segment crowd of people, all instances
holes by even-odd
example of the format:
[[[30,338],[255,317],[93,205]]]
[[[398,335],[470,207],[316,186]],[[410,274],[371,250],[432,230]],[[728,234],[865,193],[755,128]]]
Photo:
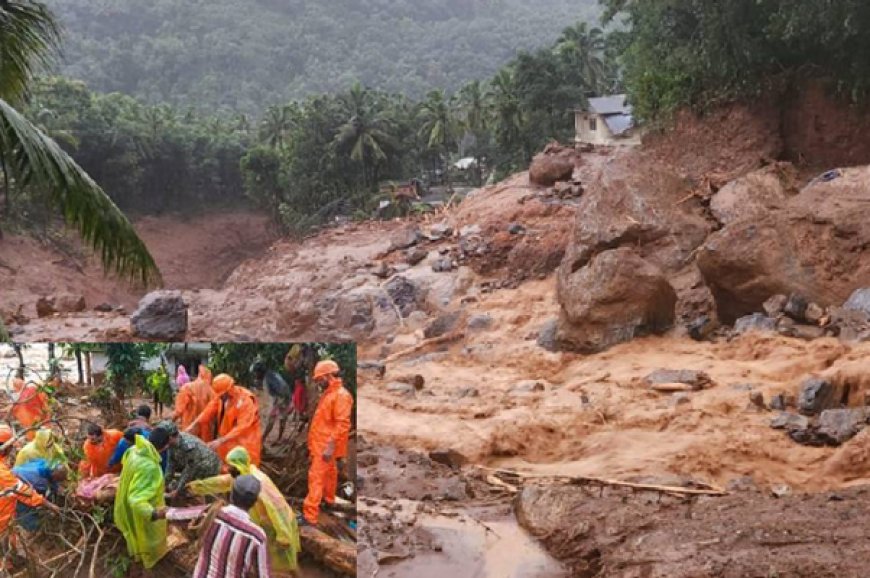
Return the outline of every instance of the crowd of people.
[[[291,349],[285,362],[294,383],[290,388],[279,374],[256,362],[252,370],[261,387],[264,381],[273,401],[266,432],[262,433],[257,397],[227,374],[213,375],[203,364],[192,381],[179,369],[180,385],[171,419],[152,424],[152,409],[147,405],[139,406],[124,431],[90,423],[77,470],[83,480],[119,473],[118,489],[114,500],[113,521],[125,538],[129,555],[148,572],[167,552],[167,500],[174,504],[196,496],[230,496],[230,504],[221,508],[204,535],[194,575],[198,578],[242,577],[250,570],[255,576],[295,575],[300,549],[299,525],[318,525],[320,509],[335,503],[339,471],[344,469],[354,399],[343,386],[340,367],[332,360],[316,361],[311,371],[301,372],[303,361],[298,349]],[[0,534],[14,541],[8,530],[13,520],[25,530],[38,529],[42,508],[59,511],[53,501],[71,466],[56,434],[44,426],[28,433],[28,442],[18,450],[12,470],[5,463],[16,442],[11,426],[0,423]],[[274,482],[259,468],[263,442],[272,429],[274,418],[280,417],[279,439],[283,437],[287,417],[294,412],[305,413],[305,398],[298,392],[310,378],[322,393],[310,421],[307,440],[309,453],[308,491],[301,516],[297,516]],[[49,399],[34,386],[17,379],[13,385],[17,395],[12,414],[24,429],[45,422],[49,415]]]

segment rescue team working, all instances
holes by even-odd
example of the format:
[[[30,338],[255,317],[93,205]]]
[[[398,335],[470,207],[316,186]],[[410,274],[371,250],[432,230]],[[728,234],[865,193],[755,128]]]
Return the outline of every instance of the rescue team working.
[[[317,361],[311,376],[322,393],[310,423],[307,442],[310,456],[308,490],[301,517],[297,517],[275,484],[259,467],[262,445],[258,400],[252,392],[236,384],[228,374],[213,377],[207,367],[201,365],[195,381],[182,376],[172,421],[162,421],[152,427],[150,406],[140,406],[124,432],[90,423],[78,470],[83,480],[121,473],[112,517],[125,539],[129,555],[148,571],[167,553],[166,499],[231,494],[230,504],[220,511],[206,532],[194,575],[200,577],[270,576],[272,572],[294,575],[300,550],[299,524],[317,525],[321,506],[335,504],[339,470],[344,468],[354,400],[340,378],[340,368],[333,360]],[[53,430],[42,428],[28,434],[28,441],[17,453],[13,470],[5,463],[14,445],[12,428],[0,423],[0,534],[8,552],[10,544],[9,526],[13,518],[26,530],[37,530],[42,508],[59,512],[52,500],[68,471],[68,461]],[[18,396],[12,413],[20,425],[39,423],[50,417],[48,397],[18,378],[13,385]],[[286,410],[284,395],[274,403]],[[237,539],[242,534],[247,546],[242,550]],[[232,565],[226,561],[227,552],[234,556]],[[279,438],[283,436],[283,419]]]

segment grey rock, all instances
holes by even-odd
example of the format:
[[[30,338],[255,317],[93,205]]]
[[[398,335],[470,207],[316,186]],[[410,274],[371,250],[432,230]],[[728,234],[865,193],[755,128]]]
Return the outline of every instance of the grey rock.
[[[428,251],[420,248],[415,248],[407,251],[405,255],[405,259],[407,264],[414,266],[423,261],[428,255]]]
[[[763,314],[759,313],[754,313],[737,319],[734,325],[734,331],[738,334],[743,334],[752,331],[766,332],[776,330],[776,324],[775,320],[770,318]]]
[[[407,317],[412,312],[417,309],[418,291],[418,286],[401,275],[396,275],[385,284],[385,289],[396,306],[400,311],[403,317]]]
[[[808,303],[806,299],[802,296],[797,294],[791,294],[783,310],[784,313],[796,321],[801,322],[805,320],[805,316]]]
[[[690,322],[687,327],[689,335],[693,340],[701,341],[709,337],[718,327],[717,323],[707,315],[701,315]]]
[[[454,269],[454,264],[451,258],[447,257],[441,257],[436,259],[432,265],[432,270],[435,272],[448,272]]]
[[[513,235],[517,235],[521,234],[525,232],[525,227],[518,223],[511,223],[508,228],[508,232]]]
[[[470,318],[467,324],[467,328],[474,330],[485,330],[491,328],[493,324],[493,319],[490,315],[486,314],[478,314],[480,315],[475,315]]]
[[[458,390],[455,395],[456,399],[471,398],[475,398],[480,396],[478,389],[471,387],[465,387]]]
[[[799,412],[804,415],[815,415],[831,407],[834,401],[834,389],[831,383],[823,379],[816,377],[810,377],[803,382],[800,387],[797,403]]]
[[[188,328],[188,309],[180,291],[155,291],[148,294],[141,299],[138,307],[131,317],[132,334],[145,339],[183,340]]]
[[[107,302],[104,302],[94,307],[94,311],[101,312],[112,312],[114,308],[111,304]]]
[[[843,309],[851,311],[857,311],[863,313],[865,316],[870,317],[870,288],[861,288],[854,291],[843,305]]]
[[[823,308],[819,305],[815,303],[808,303],[805,313],[805,318],[807,322],[814,324],[818,324],[824,316],[825,312]]]
[[[434,224],[429,228],[428,237],[431,240],[436,241],[448,237],[453,234],[453,229],[447,224],[442,222]]]
[[[866,425],[867,413],[863,408],[846,408],[844,409],[831,409],[825,410],[819,415],[817,434],[822,442],[831,445],[839,445],[850,439],[860,431]]]
[[[769,407],[772,410],[784,411],[786,409],[785,396],[782,394],[777,394],[772,397],[770,402]]]
[[[554,353],[558,348],[556,339],[558,327],[558,319],[552,319],[544,324],[544,325],[539,331],[537,339],[537,345],[546,350]]]

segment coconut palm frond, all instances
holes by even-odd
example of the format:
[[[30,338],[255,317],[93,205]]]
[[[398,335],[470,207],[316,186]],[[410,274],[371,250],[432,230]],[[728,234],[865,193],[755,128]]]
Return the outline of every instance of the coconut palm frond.
[[[20,186],[33,186],[50,193],[51,202],[62,212],[64,218],[100,256],[104,268],[149,286],[160,282],[159,271],[150,253],[128,220],[99,186],[51,139],[25,118],[6,101],[0,98],[0,154],[4,154],[10,174]]]

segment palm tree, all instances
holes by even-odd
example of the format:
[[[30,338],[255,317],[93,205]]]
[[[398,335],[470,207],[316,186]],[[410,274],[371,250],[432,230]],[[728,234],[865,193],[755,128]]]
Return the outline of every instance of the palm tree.
[[[456,142],[458,129],[456,120],[453,115],[449,104],[442,90],[438,89],[430,92],[427,96],[426,100],[420,103],[420,124],[419,133],[427,143],[427,147],[437,153],[439,161],[443,169],[449,185],[449,168],[446,164],[450,152]]]
[[[8,195],[13,182],[16,187],[35,187],[48,192],[51,204],[62,214],[66,223],[78,231],[82,237],[100,256],[104,268],[147,285],[160,282],[159,271],[147,248],[125,216],[102,190],[61,148],[58,144],[15,109],[25,101],[28,86],[36,71],[48,63],[59,45],[60,31],[53,15],[43,4],[32,0],[0,0],[0,121],[0,169],[3,175],[4,194]]]
[[[286,147],[289,134],[295,125],[291,108],[288,104],[284,106],[270,106],[260,124],[260,139],[272,148],[282,150]]]
[[[393,126],[387,111],[377,103],[372,93],[357,82],[340,98],[348,119],[337,131],[333,143],[336,150],[348,154],[351,160],[361,164],[363,171],[363,178],[365,185],[371,187],[377,184],[379,167],[388,159],[388,155],[394,147]]]
[[[488,95],[493,104],[496,134],[500,148],[504,151],[513,151],[522,146],[522,133],[524,121],[524,116],[511,69],[503,68],[496,75],[491,82]]]
[[[474,153],[478,185],[482,182],[483,158],[482,152],[484,144],[484,140],[488,138],[487,132],[491,103],[480,81],[476,80],[466,85],[460,90],[459,97],[460,106],[464,114],[463,123],[464,129],[474,137]]]
[[[599,93],[607,89],[610,84],[610,73],[604,57],[604,52],[606,47],[604,34],[602,30],[596,27],[588,29],[585,22],[581,22],[572,27],[565,28],[557,41],[554,49],[578,75],[585,85],[586,89],[592,92]]]

